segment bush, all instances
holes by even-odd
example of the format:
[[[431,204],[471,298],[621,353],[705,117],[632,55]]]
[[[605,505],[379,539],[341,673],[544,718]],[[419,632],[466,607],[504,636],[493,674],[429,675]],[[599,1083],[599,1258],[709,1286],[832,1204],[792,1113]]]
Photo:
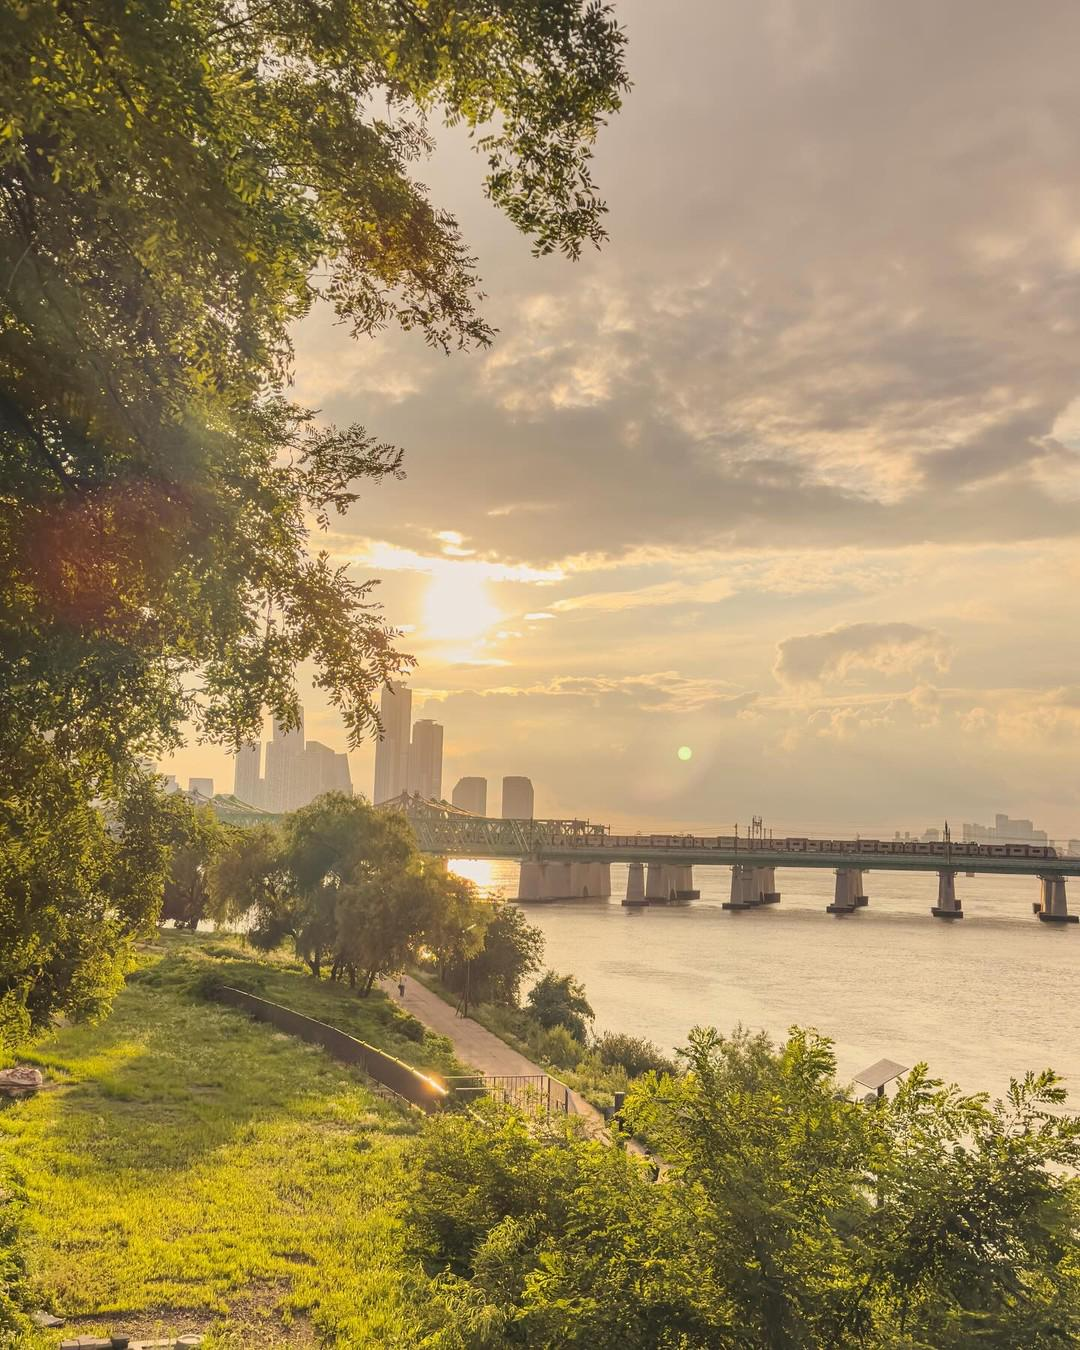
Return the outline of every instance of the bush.
[[[567,1028],[560,1026],[545,1028],[534,1024],[529,1030],[527,1044],[532,1057],[561,1069],[573,1069],[579,1064],[585,1053],[582,1043]]]
[[[674,1075],[678,1070],[673,1060],[663,1054],[656,1045],[649,1040],[620,1033],[607,1032],[594,1040],[593,1047],[603,1064],[622,1066],[630,1078],[636,1078],[651,1070],[664,1074]]]

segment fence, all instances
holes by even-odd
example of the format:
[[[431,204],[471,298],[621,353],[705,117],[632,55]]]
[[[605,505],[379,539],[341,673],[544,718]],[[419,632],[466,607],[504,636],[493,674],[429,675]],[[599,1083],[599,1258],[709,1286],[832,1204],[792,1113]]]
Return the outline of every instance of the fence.
[[[447,1102],[447,1089],[441,1082],[424,1074],[401,1061],[329,1025],[244,991],[226,986],[214,992],[216,998],[307,1042],[320,1045],[335,1058],[359,1067],[374,1080],[415,1107],[429,1113],[439,1109]]]
[[[447,1079],[447,1087],[453,1095],[467,1100],[483,1096],[492,1096],[524,1112],[539,1114],[569,1114],[572,1106],[572,1094],[567,1086],[545,1074],[529,1075],[473,1075],[452,1076]]]

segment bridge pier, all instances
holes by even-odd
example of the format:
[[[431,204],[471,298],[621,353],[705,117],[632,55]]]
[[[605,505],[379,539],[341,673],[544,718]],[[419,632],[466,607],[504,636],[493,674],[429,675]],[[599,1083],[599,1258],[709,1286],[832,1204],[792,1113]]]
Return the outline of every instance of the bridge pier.
[[[938,903],[930,909],[934,917],[951,920],[963,918],[963,912],[962,907],[956,896],[955,889],[955,870],[941,870],[938,874]]]
[[[836,915],[847,915],[868,904],[868,898],[863,890],[863,874],[860,868],[838,868],[836,872],[833,903],[827,906],[826,912]]]
[[[1071,915],[1068,910],[1065,878],[1044,876],[1039,878],[1040,884],[1040,904],[1034,908],[1040,922],[1059,924],[1080,923],[1080,915]]]
[[[760,907],[761,901],[755,883],[755,873],[761,869],[756,869],[746,864],[732,864],[730,900],[723,903],[722,908],[726,910],[746,910]]]
[[[648,904],[645,893],[644,865],[640,862],[630,862],[628,872],[626,894],[622,904],[627,907],[641,908]]]
[[[610,864],[598,862],[571,863],[571,894],[576,898],[607,898],[611,894],[610,879]]]
[[[780,902],[781,894],[776,890],[775,875],[775,868],[771,866],[754,868],[752,885],[760,904],[772,904]]]
[[[542,881],[541,864],[535,861],[526,860],[520,864],[519,874],[518,901],[533,902],[540,900]]]
[[[670,898],[670,888],[669,867],[664,864],[651,862],[647,864],[645,886],[645,899],[653,903],[667,903]]]
[[[540,903],[575,898],[577,894],[574,889],[573,864],[565,862],[540,862],[527,860],[520,863],[518,901]]]
[[[676,898],[681,901],[690,900],[700,898],[700,890],[694,888],[693,879],[693,867],[688,865],[680,865],[675,867],[675,874]]]

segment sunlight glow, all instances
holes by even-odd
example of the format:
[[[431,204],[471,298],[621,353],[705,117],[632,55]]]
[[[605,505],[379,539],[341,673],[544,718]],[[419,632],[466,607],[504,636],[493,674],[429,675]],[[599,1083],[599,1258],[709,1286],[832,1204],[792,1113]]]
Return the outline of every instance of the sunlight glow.
[[[449,870],[458,875],[474,883],[483,891],[491,890],[495,885],[494,873],[494,864],[490,860],[474,859],[451,859],[448,863]]]
[[[424,601],[421,630],[425,638],[438,642],[467,643],[476,641],[505,617],[489,597],[487,581],[464,567],[437,571],[431,578]]]

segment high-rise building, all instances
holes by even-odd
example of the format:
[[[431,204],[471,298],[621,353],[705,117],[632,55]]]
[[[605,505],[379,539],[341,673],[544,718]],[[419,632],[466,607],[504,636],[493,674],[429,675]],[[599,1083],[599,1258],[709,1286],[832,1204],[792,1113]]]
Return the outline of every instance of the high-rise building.
[[[274,718],[272,738],[265,746],[265,756],[261,755],[262,747],[257,743],[246,744],[235,758],[235,795],[246,804],[275,813],[297,810],[328,791],[340,791],[352,795],[352,785],[347,754],[335,752],[318,741],[305,741],[302,709],[299,726],[286,732],[278,719]],[[265,765],[264,777],[258,777],[261,756]]]
[[[197,793],[204,797],[209,798],[213,797],[214,793],[213,779],[205,777],[190,777],[188,792]]]
[[[529,777],[517,776],[509,776],[502,779],[502,803],[501,816],[505,819],[533,819],[534,795],[533,786]]]
[[[455,785],[452,796],[452,806],[482,816],[486,815],[487,801],[487,780],[483,777],[463,777]]]
[[[302,759],[305,745],[302,710],[298,727],[287,730],[277,718],[273,719],[272,739],[266,746],[264,788],[262,806],[272,812],[285,812],[295,809],[302,801]]]
[[[242,746],[235,759],[234,786],[234,795],[247,805],[260,806],[261,790],[260,776],[261,764],[261,743],[252,742]]]
[[[295,805],[305,805],[316,797],[330,791],[342,791],[351,795],[352,787],[347,756],[333,751],[328,747],[316,741],[308,741],[302,758],[298,795],[301,799]]]
[[[408,778],[412,703],[412,692],[401,682],[393,682],[384,687],[380,702],[380,714],[384,733],[376,747],[373,802],[377,804],[393,799],[406,790]]]
[[[443,726],[430,719],[422,719],[414,723],[408,765],[408,790],[419,794],[426,799],[441,800],[443,741]]]

